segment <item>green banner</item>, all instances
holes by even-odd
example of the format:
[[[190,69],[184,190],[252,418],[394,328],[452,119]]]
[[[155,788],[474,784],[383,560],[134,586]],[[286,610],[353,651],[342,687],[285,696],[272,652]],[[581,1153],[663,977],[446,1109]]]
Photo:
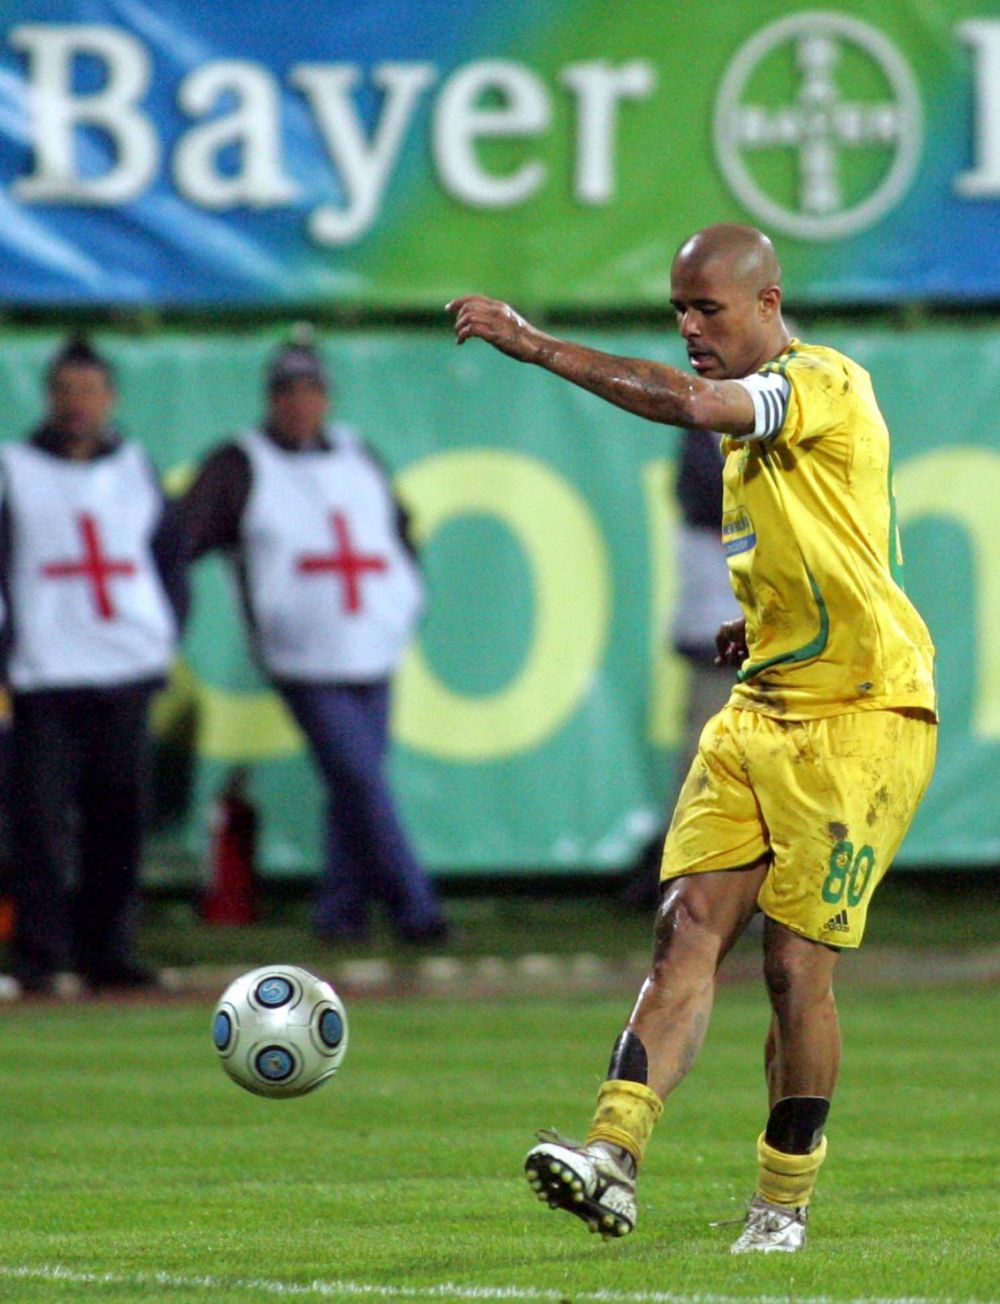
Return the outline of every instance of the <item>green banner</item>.
[[[663,821],[680,729],[684,665],[665,651],[663,631],[675,591],[669,487],[677,433],[635,419],[535,369],[521,367],[476,344],[455,350],[444,321],[439,331],[329,333],[320,342],[336,378],[338,416],[355,424],[394,468],[399,490],[414,511],[430,592],[427,614],[398,680],[394,715],[394,776],[418,849],[431,868],[447,872],[613,870],[624,867]],[[803,333],[847,352],[870,369],[893,433],[908,585],[937,642],[943,725],[938,772],[900,859],[911,865],[996,863],[1000,850],[1000,667],[990,639],[1000,627],[1000,560],[993,519],[1000,494],[1000,329],[918,329],[908,333],[831,325]],[[198,566],[193,616],[173,685],[156,710],[164,757],[159,846],[165,852],[204,847],[208,803],[233,764],[252,765],[252,791],[262,810],[264,868],[274,875],[315,869],[320,838],[321,794],[296,729],[248,660],[230,578],[221,560]],[[122,425],[144,443],[174,486],[209,447],[259,414],[261,368],[274,334],[165,333],[139,339],[107,332],[96,337],[120,367]],[[5,334],[0,373],[6,400],[4,438],[19,437],[39,415],[41,371],[57,340],[52,332]],[[676,337],[646,330],[585,334],[588,342],[613,351],[681,362]]]

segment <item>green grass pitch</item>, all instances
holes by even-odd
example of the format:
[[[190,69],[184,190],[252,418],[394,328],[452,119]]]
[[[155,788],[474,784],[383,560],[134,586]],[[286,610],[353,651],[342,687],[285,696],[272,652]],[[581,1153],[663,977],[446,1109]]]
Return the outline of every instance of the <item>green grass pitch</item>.
[[[168,1301],[220,1304],[276,1299],[514,1301],[590,1304],[645,1302],[996,1300],[1000,1295],[1000,1131],[996,1047],[998,995],[995,987],[851,990],[840,998],[847,1054],[829,1129],[830,1153],[814,1202],[811,1245],[801,1256],[730,1257],[734,1228],[712,1228],[711,1220],[739,1217],[754,1176],[754,1142],[765,1113],[760,1050],[766,1019],[763,995],[751,986],[722,988],[708,1042],[691,1076],[669,1102],[641,1178],[639,1228],[626,1240],[605,1245],[576,1220],[538,1204],[521,1176],[521,1161],[537,1125],[581,1133],[628,998],[353,1001],[350,1048],[338,1078],[310,1097],[281,1103],[253,1098],[230,1083],[216,1063],[208,1032],[212,1003],[16,1007],[3,1012],[0,1301]]]

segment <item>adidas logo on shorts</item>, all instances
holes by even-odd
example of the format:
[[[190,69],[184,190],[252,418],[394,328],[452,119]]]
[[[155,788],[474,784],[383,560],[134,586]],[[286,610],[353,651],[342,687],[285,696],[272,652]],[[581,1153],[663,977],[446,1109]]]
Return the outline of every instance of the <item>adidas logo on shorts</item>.
[[[824,924],[823,929],[824,932],[846,932],[850,931],[847,910],[841,909]]]

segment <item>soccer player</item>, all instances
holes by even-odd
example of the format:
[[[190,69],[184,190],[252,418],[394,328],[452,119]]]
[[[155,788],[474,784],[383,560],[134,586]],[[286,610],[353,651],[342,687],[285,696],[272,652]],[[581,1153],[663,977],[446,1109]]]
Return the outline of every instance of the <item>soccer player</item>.
[[[723,541],[742,617],[719,630],[719,657],[739,668],[730,702],[706,724],[665,840],[652,964],[616,1046],[584,1146],[544,1134],[525,1160],[526,1173],[539,1198],[580,1218],[607,1238],[630,1233],[636,1222],[635,1175],[666,1098],[690,1070],[706,1034],[718,966],[757,910],[763,911],[764,975],[773,1013],[765,1047],[769,1116],[757,1142],[758,1180],[735,1251],[798,1251],[805,1243],[808,1204],[827,1149],[825,1128],[838,1072],[840,1040],[832,981],[840,950],[860,945],[871,896],[893,859],[931,776],[937,737],[932,645],[927,629],[898,582],[901,559],[893,506],[888,432],[866,371],[833,349],[790,338],[781,315],[781,271],[770,239],[750,226],[720,223],[697,232],[682,244],[671,267],[671,301],[695,376],[669,365],[608,354],[545,334],[503,302],[475,295],[451,302],[458,345],[477,336],[517,360],[534,364],[646,419],[724,435]]]

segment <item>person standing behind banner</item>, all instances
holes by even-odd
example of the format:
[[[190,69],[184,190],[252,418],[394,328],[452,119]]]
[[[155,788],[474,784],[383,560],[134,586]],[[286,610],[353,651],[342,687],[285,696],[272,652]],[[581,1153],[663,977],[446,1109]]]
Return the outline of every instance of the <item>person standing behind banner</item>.
[[[721,625],[739,617],[740,612],[731,588],[722,540],[722,454],[720,440],[701,430],[683,430],[672,492],[680,514],[674,537],[674,563],[679,583],[678,596],[670,617],[668,638],[672,649],[687,662],[682,741],[674,771],[677,777],[674,789],[678,790],[696,756],[703,726],[726,704],[736,680],[731,666],[718,663],[716,636]],[[656,905],[660,896],[660,869],[666,821],[630,869],[619,895],[623,904],[643,908]]]
[[[358,942],[367,939],[373,901],[382,900],[399,939],[415,944],[444,941],[448,929],[432,885],[413,852],[386,777],[390,682],[423,604],[423,586],[407,532],[405,516],[379,463],[349,427],[328,421],[331,385],[323,362],[311,344],[291,342],[272,355],[266,374],[267,406],[262,422],[210,453],[178,507],[192,560],[212,550],[230,551],[235,560],[249,633],[257,659],[304,733],[327,790],[325,858],[313,912],[315,932],[330,942]]]
[[[696,755],[701,731],[706,721],[725,705],[735,681],[731,666],[719,664],[715,638],[721,625],[739,617],[740,611],[731,586],[722,541],[722,478],[723,458],[719,439],[695,430],[681,431],[681,447],[675,492],[681,515],[676,534],[676,566],[681,588],[671,619],[670,638],[674,650],[687,661],[689,668],[683,739],[678,771],[683,778]]]
[[[182,559],[158,479],[144,451],[109,426],[116,395],[111,365],[82,338],[73,338],[53,357],[47,372],[47,415],[27,441],[0,448],[0,581],[4,602],[4,651],[12,705],[11,856],[9,879],[15,922],[13,953],[17,979],[24,992],[67,996],[91,989],[151,986],[156,976],[135,962],[133,951],[136,898],[148,796],[148,708],[154,692],[165,683],[186,601]]]

